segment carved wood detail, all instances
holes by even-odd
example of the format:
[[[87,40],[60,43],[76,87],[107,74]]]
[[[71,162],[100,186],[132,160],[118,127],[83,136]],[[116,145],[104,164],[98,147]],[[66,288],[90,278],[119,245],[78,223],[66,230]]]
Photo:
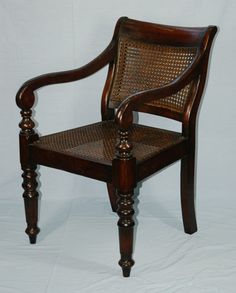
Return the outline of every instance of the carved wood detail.
[[[27,227],[25,231],[29,236],[30,241],[32,244],[36,242],[36,237],[40,230],[37,226],[38,216],[38,196],[37,188],[38,184],[36,180],[37,173],[35,172],[36,168],[35,164],[34,166],[27,166],[29,167],[23,169],[23,173],[22,175],[23,179],[23,183],[22,186],[24,190],[23,196],[25,205],[25,209],[26,217]]]
[[[116,155],[117,159],[116,164],[119,171],[119,178],[117,184],[117,191],[118,197],[117,204],[118,206],[117,213],[119,217],[118,223],[119,230],[120,246],[120,250],[121,258],[119,264],[122,268],[124,277],[128,277],[130,275],[131,267],[135,264],[132,258],[133,244],[133,228],[135,224],[133,219],[134,211],[133,206],[134,202],[133,197],[133,189],[135,184],[133,176],[128,176],[128,174],[134,174],[134,165],[135,160],[132,156],[132,143],[128,141],[129,134],[128,130],[119,130],[118,133],[119,140],[116,146]]]

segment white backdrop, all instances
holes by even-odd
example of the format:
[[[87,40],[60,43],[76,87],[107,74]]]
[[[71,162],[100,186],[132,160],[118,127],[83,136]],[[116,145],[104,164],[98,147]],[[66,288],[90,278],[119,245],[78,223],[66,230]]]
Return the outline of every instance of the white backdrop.
[[[43,0],[39,1],[19,0],[0,0],[0,112],[1,122],[0,159],[0,204],[3,211],[0,216],[3,239],[11,238],[11,227],[7,226],[13,219],[20,224],[14,235],[19,235],[17,240],[27,245],[22,231],[24,225],[23,208],[21,204],[21,184],[18,148],[18,124],[20,120],[19,110],[15,104],[15,93],[25,80],[43,73],[76,68],[88,62],[103,50],[111,39],[115,23],[119,17],[125,15],[131,18],[161,23],[184,26],[206,26],[210,24],[217,25],[219,29],[213,48],[207,87],[199,117],[198,133],[197,168],[197,212],[200,223],[207,229],[211,222],[222,223],[224,213],[229,224],[236,220],[232,209],[236,204],[234,186],[236,171],[236,158],[235,153],[236,145],[235,130],[236,88],[235,84],[236,26],[235,18],[236,12],[236,2],[232,0],[164,0],[125,0],[116,1],[112,0],[88,1],[76,0]],[[100,120],[100,98],[107,70],[102,70],[91,78],[79,82],[47,87],[38,91],[38,99],[35,118],[39,133],[45,134]],[[59,200],[66,203],[61,210],[52,209],[55,213],[57,222],[63,220],[69,212],[69,200],[81,203],[88,198],[93,204],[100,200],[98,206],[104,203],[109,210],[105,185],[102,183],[63,172],[40,167],[40,189],[42,194],[41,213],[40,221],[43,226],[43,214],[50,223],[50,204]],[[153,202],[157,210],[155,217],[168,217],[171,212],[168,207],[172,206],[174,211],[179,209],[179,164],[175,164],[142,184],[139,198],[140,210],[146,206],[150,213],[154,212]],[[140,117],[140,122],[153,124],[176,129],[179,125],[143,113]],[[188,292],[234,292],[222,290],[218,288],[209,287],[204,291],[185,291]],[[180,292],[176,291],[166,291],[164,284],[161,291],[139,291],[142,292]],[[45,285],[40,292],[61,292],[46,289]],[[45,228],[49,236],[52,228]],[[79,207],[77,212],[87,213]],[[180,224],[180,215],[177,211],[177,218]],[[6,282],[13,283],[8,276]],[[160,250],[164,247],[163,242],[158,249]],[[8,292],[29,292],[25,290]],[[2,292],[7,292],[7,284]],[[83,290],[77,292],[96,292]],[[95,207],[95,213],[101,214]],[[16,281],[15,290],[19,289]],[[216,234],[222,231],[215,229]],[[235,232],[235,224],[231,228]],[[94,271],[99,271],[99,265]],[[212,217],[208,218],[209,213]]]

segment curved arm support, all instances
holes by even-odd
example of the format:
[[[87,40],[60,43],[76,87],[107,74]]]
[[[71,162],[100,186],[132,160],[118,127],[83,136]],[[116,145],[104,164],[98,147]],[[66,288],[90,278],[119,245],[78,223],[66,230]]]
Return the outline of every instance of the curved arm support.
[[[176,93],[186,86],[190,82],[198,75],[200,74],[200,71],[202,62],[203,51],[196,58],[192,64],[177,78],[171,82],[160,87],[144,91],[139,92],[129,96],[121,103],[117,111],[115,119],[119,129],[127,130],[131,126],[133,119],[132,111],[138,111],[140,106],[146,103],[172,95]]]
[[[115,50],[115,43],[113,39],[106,49],[98,56],[87,64],[77,69],[59,72],[45,74],[29,80],[22,85],[18,92],[16,96],[16,102],[19,108],[23,109],[28,110],[33,106],[35,99],[34,95],[34,91],[44,86],[61,83],[71,82],[85,78],[88,76],[93,74],[102,68],[110,62],[114,58]]]

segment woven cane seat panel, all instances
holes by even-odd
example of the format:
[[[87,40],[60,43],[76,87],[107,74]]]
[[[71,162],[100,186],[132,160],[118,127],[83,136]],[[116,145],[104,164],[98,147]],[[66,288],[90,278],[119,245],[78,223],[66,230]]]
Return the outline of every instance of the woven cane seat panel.
[[[110,94],[110,107],[117,107],[124,99],[130,95],[141,91],[159,87],[164,85],[172,81],[180,75],[192,62],[198,50],[194,47],[178,47],[159,45],[150,43],[146,43],[122,37],[121,36],[119,44],[119,51],[114,80]],[[149,103],[150,105],[167,109],[179,113],[183,113],[185,104],[189,94],[191,85],[190,84],[175,94],[171,96]]]
[[[111,162],[115,156],[115,149],[117,134],[117,129],[115,123],[112,121],[105,121],[86,126],[50,135],[40,137],[38,141],[33,144],[34,147],[50,150],[55,152],[62,153],[89,160],[100,162],[106,164],[111,164]],[[179,133],[140,125],[133,125],[131,132],[130,139],[134,145],[133,154],[139,162],[143,161],[178,143],[182,142],[184,138]]]

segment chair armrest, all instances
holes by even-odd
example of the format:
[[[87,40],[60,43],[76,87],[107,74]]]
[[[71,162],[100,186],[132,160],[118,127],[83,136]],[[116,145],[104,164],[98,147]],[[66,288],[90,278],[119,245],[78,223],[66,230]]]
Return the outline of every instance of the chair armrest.
[[[99,55],[89,63],[77,69],[59,72],[45,74],[34,78],[27,81],[23,84],[17,93],[16,98],[16,102],[19,108],[23,109],[28,110],[33,106],[35,99],[33,92],[38,89],[44,86],[61,83],[71,82],[82,79],[93,74],[102,68],[110,62],[114,58],[115,50],[115,43],[113,39],[106,49]]]
[[[176,93],[186,86],[190,82],[198,75],[200,74],[200,68],[201,68],[203,52],[200,52],[197,56],[191,65],[179,76],[171,82],[160,87],[147,90],[136,93],[127,97],[120,105],[116,113],[115,120],[117,125],[119,129],[123,130],[127,130],[131,125],[133,121],[133,116],[132,111],[138,111],[141,106],[146,103],[150,102],[154,100],[161,99],[167,97]]]

